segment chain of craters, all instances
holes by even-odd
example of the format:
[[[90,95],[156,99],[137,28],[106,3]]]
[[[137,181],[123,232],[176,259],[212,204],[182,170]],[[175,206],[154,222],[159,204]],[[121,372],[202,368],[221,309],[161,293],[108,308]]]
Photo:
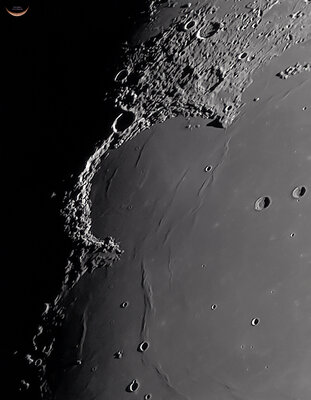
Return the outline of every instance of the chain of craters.
[[[300,73],[307,71],[311,71],[311,64],[309,63],[302,64],[298,62],[293,66],[290,66],[275,75],[282,79],[287,79],[290,77],[292,77]]]

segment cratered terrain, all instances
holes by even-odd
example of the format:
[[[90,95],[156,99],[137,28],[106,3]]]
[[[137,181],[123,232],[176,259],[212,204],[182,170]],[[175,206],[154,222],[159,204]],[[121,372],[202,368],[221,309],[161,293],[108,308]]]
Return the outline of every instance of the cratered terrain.
[[[47,304],[34,340],[33,352],[28,355],[29,364],[37,369],[43,397],[58,400],[85,399],[127,399],[133,397],[143,399],[232,400],[309,400],[311,395],[311,257],[310,248],[311,194],[311,1],[268,0],[224,1],[176,2],[151,2],[150,21],[135,35],[135,43],[124,48],[123,63],[115,72],[114,87],[104,93],[104,100],[115,104],[110,123],[111,129],[90,155],[75,184],[66,195],[62,211],[72,246],[61,290],[52,304]]]

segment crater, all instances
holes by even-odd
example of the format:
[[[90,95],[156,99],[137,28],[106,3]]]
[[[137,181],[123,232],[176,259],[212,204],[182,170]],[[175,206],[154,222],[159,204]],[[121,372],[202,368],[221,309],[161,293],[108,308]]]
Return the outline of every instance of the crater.
[[[256,326],[260,323],[260,319],[256,317],[251,320],[251,324],[252,326]]]
[[[213,36],[218,32],[221,27],[221,24],[218,22],[211,22],[211,23],[200,28],[197,32],[197,38],[201,39],[205,39],[209,38]]]
[[[115,79],[114,77],[115,82],[124,82],[128,76],[129,75],[129,71],[127,69],[123,69],[121,70],[116,74]]]
[[[116,352],[115,352],[113,356],[114,356],[115,359],[121,359],[123,356],[123,352],[122,351],[118,351]]]
[[[124,301],[126,302],[122,302],[120,305],[120,309],[121,307],[123,309],[128,307],[129,303],[128,301]]]
[[[269,196],[264,196],[259,198],[258,198],[255,203],[254,207],[256,211],[261,211],[268,208],[271,204],[272,201],[271,200]]]
[[[196,26],[196,22],[195,20],[191,20],[189,21],[184,25],[184,29],[187,31],[192,29]]]
[[[248,54],[246,52],[242,52],[241,55],[240,53],[238,57],[241,61],[241,59],[245,59],[246,58]]]
[[[135,120],[135,115],[133,112],[129,111],[123,111],[123,112],[119,114],[113,123],[112,128],[115,133],[119,132],[123,132],[130,127]]]
[[[297,187],[293,189],[292,193],[292,197],[296,199],[299,199],[305,195],[307,191],[307,188],[304,186],[297,186]]]
[[[139,382],[135,379],[126,387],[126,391],[131,393],[132,392],[136,392],[139,388]]]
[[[137,350],[140,352],[145,352],[149,347],[149,343],[146,341],[144,341],[139,344],[141,345],[139,345]]]

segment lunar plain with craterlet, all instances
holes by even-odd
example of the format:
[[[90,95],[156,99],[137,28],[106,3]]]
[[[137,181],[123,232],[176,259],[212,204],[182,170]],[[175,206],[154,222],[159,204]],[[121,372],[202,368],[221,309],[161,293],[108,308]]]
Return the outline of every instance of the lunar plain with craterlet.
[[[66,193],[61,211],[72,246],[61,287],[54,301],[46,305],[33,340],[33,349],[28,355],[29,368],[35,368],[43,399],[70,400],[152,399],[159,400],[309,400],[311,396],[311,26],[311,2],[307,0],[224,0],[187,3],[180,1],[150,1],[148,11],[149,19],[120,50],[122,60],[114,72],[113,85],[103,93],[103,104],[113,104],[113,112],[107,115],[110,129],[87,156],[84,168],[76,173],[76,180]],[[25,392],[29,381],[26,375],[22,379]]]

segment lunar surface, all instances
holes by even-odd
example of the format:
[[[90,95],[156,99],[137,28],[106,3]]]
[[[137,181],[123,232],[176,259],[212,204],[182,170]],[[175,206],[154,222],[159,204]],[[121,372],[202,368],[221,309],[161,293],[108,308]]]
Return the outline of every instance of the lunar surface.
[[[64,400],[156,399],[165,400],[309,400],[311,396],[311,134],[311,2],[307,0],[224,0],[187,3],[180,1],[151,1],[148,10],[148,20],[123,47],[121,60],[114,73],[112,86],[103,93],[104,107],[113,104],[112,112],[105,114],[109,129],[94,146],[76,180],[66,193],[61,211],[71,245],[61,287],[53,301],[46,304],[32,342],[32,349],[25,356],[31,372],[21,377],[20,390],[25,394],[36,384],[43,399]]]

